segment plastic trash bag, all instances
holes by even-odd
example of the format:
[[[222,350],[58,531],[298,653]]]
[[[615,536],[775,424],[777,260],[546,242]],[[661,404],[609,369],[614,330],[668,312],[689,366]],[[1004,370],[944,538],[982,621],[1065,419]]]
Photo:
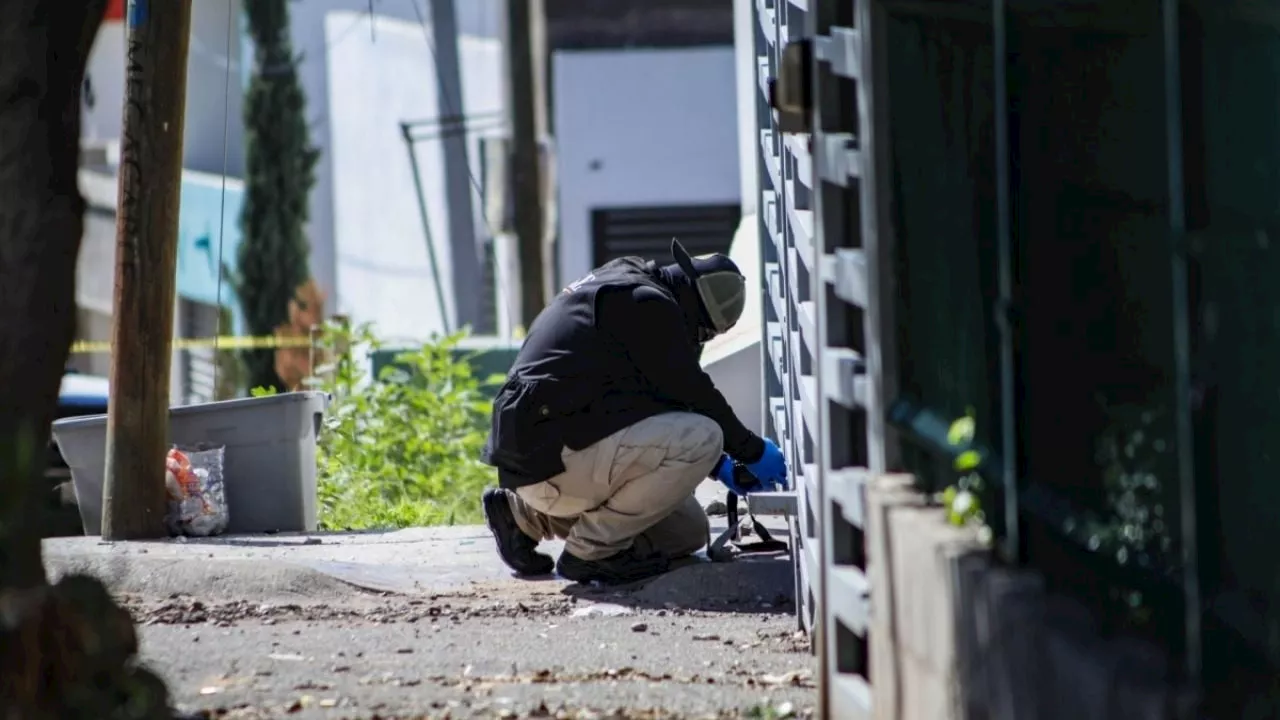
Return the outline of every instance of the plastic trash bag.
[[[229,518],[225,495],[223,473],[225,445],[202,445],[193,447],[174,446],[166,456],[166,484],[168,499],[167,526],[171,534],[204,537],[220,534],[227,528]]]

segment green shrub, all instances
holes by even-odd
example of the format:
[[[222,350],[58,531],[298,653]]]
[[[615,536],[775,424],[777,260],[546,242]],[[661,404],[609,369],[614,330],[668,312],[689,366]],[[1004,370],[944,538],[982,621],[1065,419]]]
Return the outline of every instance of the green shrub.
[[[480,496],[485,486],[495,481],[493,470],[478,460],[487,434],[491,402],[467,361],[457,359],[453,350],[461,336],[450,336],[398,355],[393,366],[384,367],[376,381],[363,369],[364,365],[342,357],[328,367],[316,369],[320,379],[313,386],[332,395],[318,447],[318,484],[320,525],[325,529],[338,530],[471,523],[481,520]],[[332,326],[326,345],[377,350],[380,345],[368,326],[349,331]]]

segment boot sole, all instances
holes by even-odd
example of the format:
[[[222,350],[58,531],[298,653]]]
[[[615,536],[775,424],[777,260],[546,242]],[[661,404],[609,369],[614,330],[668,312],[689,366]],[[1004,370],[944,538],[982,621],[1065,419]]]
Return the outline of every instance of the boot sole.
[[[510,508],[497,506],[498,503],[508,503],[506,497],[501,493],[486,492],[482,497],[482,510],[485,517],[486,525],[494,539],[500,558],[513,571],[522,576],[540,576],[553,574],[556,564],[547,556],[535,552],[535,557],[544,559],[536,561],[537,565],[532,567],[511,558],[503,541],[502,533],[498,528],[499,523],[495,521],[495,516],[502,517],[514,524],[514,518],[510,516]]]

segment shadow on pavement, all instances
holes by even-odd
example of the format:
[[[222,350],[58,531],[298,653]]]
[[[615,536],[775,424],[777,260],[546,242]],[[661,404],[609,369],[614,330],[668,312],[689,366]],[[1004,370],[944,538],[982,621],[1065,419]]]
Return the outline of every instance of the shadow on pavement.
[[[330,537],[343,539],[355,536],[379,536],[395,534],[401,530],[396,528],[379,529],[331,531],[320,531],[309,533],[287,532],[289,533],[270,532],[259,535],[224,535],[204,537],[191,537],[171,538],[171,542],[178,542],[191,545],[207,545],[256,548],[285,547],[294,547],[324,544]]]
[[[676,567],[665,574],[641,583],[621,586],[567,585],[562,592],[575,597],[581,602],[619,605],[638,609],[699,611],[726,613],[775,614],[794,614],[794,582],[793,565],[789,555],[781,552],[740,557],[731,562],[714,563],[698,557],[680,561]]]

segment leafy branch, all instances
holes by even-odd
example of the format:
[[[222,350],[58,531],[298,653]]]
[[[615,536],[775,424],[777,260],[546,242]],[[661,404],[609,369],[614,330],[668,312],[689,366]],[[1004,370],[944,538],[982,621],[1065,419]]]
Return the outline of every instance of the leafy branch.
[[[973,411],[969,410],[966,415],[954,420],[948,428],[947,444],[958,451],[953,462],[953,468],[959,475],[955,483],[944,489],[937,498],[946,511],[948,523],[960,527],[973,527],[978,530],[980,539],[984,545],[990,545],[993,537],[992,530],[987,523],[982,500],[987,491],[982,476],[978,471],[984,459],[980,450],[975,447],[976,422]]]

